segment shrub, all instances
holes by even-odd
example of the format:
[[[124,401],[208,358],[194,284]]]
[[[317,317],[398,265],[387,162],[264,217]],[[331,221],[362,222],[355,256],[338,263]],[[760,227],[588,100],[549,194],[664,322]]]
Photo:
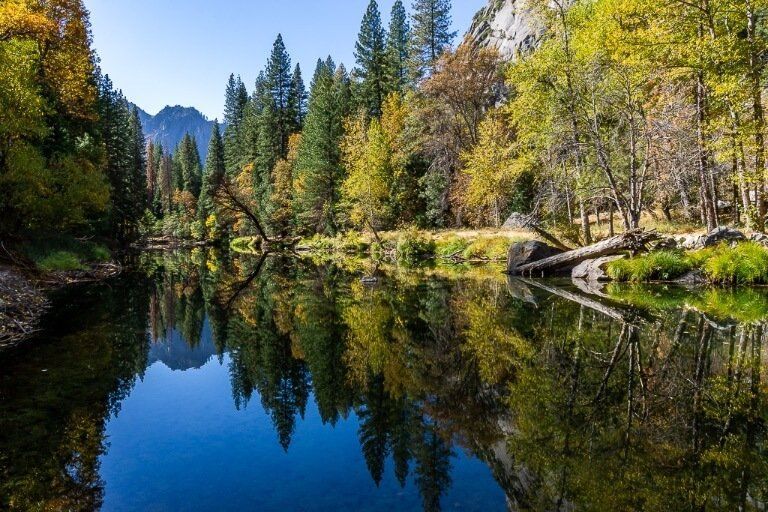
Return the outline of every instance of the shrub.
[[[100,244],[92,243],[88,245],[87,254],[90,261],[97,262],[102,262],[109,261],[112,257],[111,253],[107,247]]]
[[[63,250],[53,252],[42,257],[36,261],[36,264],[39,269],[45,271],[63,271],[82,270],[84,267],[77,255],[72,252]]]
[[[398,239],[396,251],[398,261],[408,264],[413,264],[423,259],[428,258],[433,256],[435,252],[435,245],[434,241],[421,234],[416,228],[409,228],[401,233]]]
[[[744,242],[732,248],[724,244],[716,247],[709,258],[704,261],[702,268],[709,279],[713,282],[727,284],[751,284],[768,282],[768,250],[755,242]]]
[[[607,268],[607,274],[613,279],[619,281],[641,282],[652,280],[670,280],[681,276],[690,271],[693,267],[691,260],[684,254],[676,251],[660,251],[633,258],[617,260],[610,263]]]

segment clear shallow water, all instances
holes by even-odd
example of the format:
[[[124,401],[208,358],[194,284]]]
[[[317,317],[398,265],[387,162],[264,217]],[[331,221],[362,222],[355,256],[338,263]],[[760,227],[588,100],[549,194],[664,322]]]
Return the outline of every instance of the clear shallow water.
[[[362,286],[358,276],[370,270],[347,261],[346,268],[285,260],[244,258],[224,264],[212,252],[146,257],[136,272],[104,285],[85,287],[61,293],[39,339],[0,355],[0,510],[481,510],[762,510],[768,493],[766,350],[768,291],[687,290],[652,287],[614,287],[592,296],[567,284],[506,281],[494,268],[462,271],[383,269],[378,286]]]

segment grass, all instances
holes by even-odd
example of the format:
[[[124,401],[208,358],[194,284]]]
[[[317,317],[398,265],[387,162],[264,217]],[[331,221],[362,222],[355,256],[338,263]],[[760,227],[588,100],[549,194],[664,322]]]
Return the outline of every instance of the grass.
[[[667,281],[680,277],[693,269],[693,264],[684,253],[675,251],[657,251],[635,258],[616,260],[609,263],[607,269],[608,276],[616,281],[637,282],[643,282],[655,280]]]
[[[45,271],[66,271],[83,270],[85,266],[77,255],[68,251],[55,251],[35,261],[36,264],[39,269]]]
[[[108,261],[112,258],[112,254],[106,246],[95,241],[78,239],[64,235],[52,234],[47,236],[41,236],[28,240],[20,249],[23,254],[34,263],[37,268],[42,271],[64,271],[83,270],[93,263],[102,263]]]
[[[633,282],[642,282],[658,280],[674,280],[693,270],[700,270],[710,283],[733,285],[768,284],[768,249],[755,242],[745,242],[732,247],[726,244],[690,252],[672,251],[659,251],[633,258],[614,261],[607,266],[607,275],[616,281]]]

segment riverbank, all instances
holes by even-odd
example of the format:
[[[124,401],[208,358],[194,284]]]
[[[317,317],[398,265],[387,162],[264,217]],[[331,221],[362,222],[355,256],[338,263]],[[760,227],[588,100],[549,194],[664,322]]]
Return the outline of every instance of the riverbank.
[[[122,266],[113,259],[113,255],[106,246],[90,241],[81,241],[73,239],[47,238],[22,243],[11,249],[4,245],[0,262],[0,349],[23,342],[37,331],[40,320],[49,307],[48,293],[62,287],[77,284],[101,281],[115,276],[122,272]]]

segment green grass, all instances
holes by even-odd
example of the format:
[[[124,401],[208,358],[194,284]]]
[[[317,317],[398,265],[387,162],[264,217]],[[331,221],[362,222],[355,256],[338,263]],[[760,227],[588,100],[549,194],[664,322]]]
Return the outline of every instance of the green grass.
[[[712,282],[724,284],[765,284],[768,280],[768,250],[759,244],[752,242],[744,242],[732,248],[726,245],[721,245],[715,248],[710,257],[703,262],[702,268],[707,276]]]
[[[472,242],[463,252],[462,256],[468,260],[482,259],[493,260],[501,260],[506,258],[509,248],[513,241],[506,237],[487,237],[485,238],[479,238]]]
[[[470,244],[469,240],[455,235],[451,235],[446,237],[435,240],[435,254],[442,258],[449,258],[456,255],[461,256]]]
[[[673,280],[692,270],[701,270],[708,281],[714,284],[743,285],[756,284],[768,284],[768,249],[755,242],[745,242],[732,247],[726,244],[690,252],[670,251],[659,251],[628,259],[618,260],[610,263],[607,268],[608,276],[617,281],[630,282],[641,282],[659,280]]]
[[[45,271],[64,271],[83,270],[85,267],[78,256],[78,255],[68,251],[56,251],[34,261],[39,269]]]
[[[21,252],[34,263],[37,268],[43,271],[60,271],[81,270],[87,268],[88,264],[95,263],[102,263],[108,261],[112,258],[112,254],[106,246],[95,241],[78,239],[65,235],[51,234],[47,236],[37,236],[26,241],[20,248]]]
[[[656,280],[671,280],[680,277],[693,269],[693,264],[686,254],[675,251],[659,251],[633,258],[617,260],[609,263],[607,269],[608,276],[617,281],[636,282],[642,282]]]

